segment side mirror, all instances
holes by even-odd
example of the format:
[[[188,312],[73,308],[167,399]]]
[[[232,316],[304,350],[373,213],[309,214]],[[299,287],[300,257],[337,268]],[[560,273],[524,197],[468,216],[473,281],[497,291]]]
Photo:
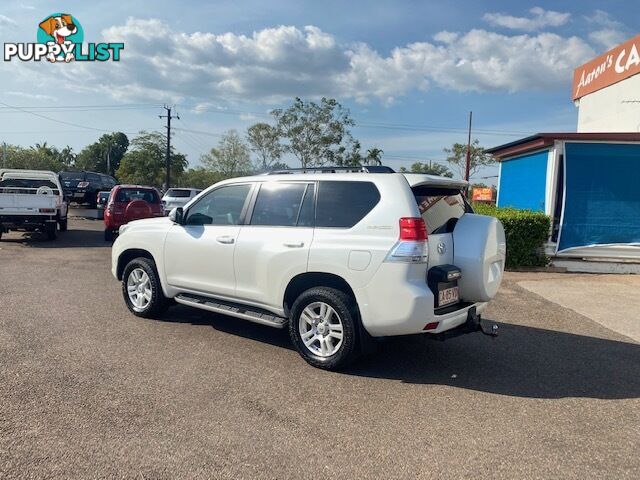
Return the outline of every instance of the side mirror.
[[[179,224],[183,224],[183,208],[181,207],[176,207],[171,210],[168,216],[169,219],[173,222]]]

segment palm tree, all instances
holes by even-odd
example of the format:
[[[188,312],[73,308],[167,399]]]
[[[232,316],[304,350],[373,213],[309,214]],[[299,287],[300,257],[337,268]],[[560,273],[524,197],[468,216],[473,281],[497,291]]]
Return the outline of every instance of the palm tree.
[[[381,165],[382,163],[382,157],[383,153],[384,153],[382,149],[375,147],[374,147],[367,150],[367,155],[366,159],[368,163],[376,165]]]

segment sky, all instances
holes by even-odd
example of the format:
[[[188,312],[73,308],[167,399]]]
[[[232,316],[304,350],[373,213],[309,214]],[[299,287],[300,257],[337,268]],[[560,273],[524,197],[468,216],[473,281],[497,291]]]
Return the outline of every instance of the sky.
[[[445,163],[443,149],[455,142],[465,143],[469,111],[473,111],[473,136],[488,148],[540,131],[576,131],[577,111],[570,98],[573,69],[640,32],[640,1],[596,1],[399,1],[278,0],[93,2],[79,1],[57,2],[4,0],[0,6],[0,38],[5,42],[35,42],[39,22],[54,12],[71,13],[83,26],[85,42],[124,42],[121,61],[64,63],[5,61],[0,63],[0,142],[26,146],[46,142],[61,147],[69,145],[77,152],[107,131],[123,131],[131,136],[142,130],[163,130],[162,104],[171,105],[179,115],[172,140],[178,150],[186,154],[191,166],[198,166],[200,156],[215,146],[223,132],[233,128],[243,133],[253,122],[270,120],[269,111],[289,104],[294,96],[312,100],[332,96],[349,109],[357,125],[352,131],[365,150],[374,146],[384,150],[383,163],[397,169],[417,161]],[[482,169],[474,180],[494,184],[497,167]]]

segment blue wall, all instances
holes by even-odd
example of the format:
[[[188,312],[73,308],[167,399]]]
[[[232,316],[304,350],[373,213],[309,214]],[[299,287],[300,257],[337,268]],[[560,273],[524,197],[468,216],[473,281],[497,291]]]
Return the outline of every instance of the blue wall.
[[[564,213],[559,242],[559,250],[581,246],[604,244],[617,244],[640,243],[640,144],[618,144],[572,143],[566,142],[565,149],[566,194]]]
[[[502,162],[499,185],[498,206],[503,207],[512,207],[522,209],[528,209],[536,211],[544,211],[545,205],[546,177],[548,154],[548,150],[538,152],[507,160]]]

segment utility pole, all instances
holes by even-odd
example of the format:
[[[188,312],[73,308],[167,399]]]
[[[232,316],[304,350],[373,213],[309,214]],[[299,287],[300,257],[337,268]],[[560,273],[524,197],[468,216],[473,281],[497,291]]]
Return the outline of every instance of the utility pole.
[[[174,118],[181,119],[177,114],[172,117],[172,108],[166,105],[163,106],[167,113],[166,115],[159,115],[159,118],[167,118],[167,124],[165,128],[167,129],[167,133],[166,162],[166,181],[165,192],[170,188],[170,170],[171,168],[170,163],[171,145],[170,147],[171,133],[171,119]]]
[[[3,142],[3,148],[2,165],[4,167],[6,167],[6,161],[7,147],[6,142]]]
[[[469,111],[468,139],[466,155],[466,160],[465,181],[469,181],[471,162],[471,138],[472,116],[472,111]]]
[[[107,166],[107,173],[112,176],[113,176],[113,174],[111,170],[110,153],[111,153],[111,144],[109,144],[107,152],[106,162]]]

